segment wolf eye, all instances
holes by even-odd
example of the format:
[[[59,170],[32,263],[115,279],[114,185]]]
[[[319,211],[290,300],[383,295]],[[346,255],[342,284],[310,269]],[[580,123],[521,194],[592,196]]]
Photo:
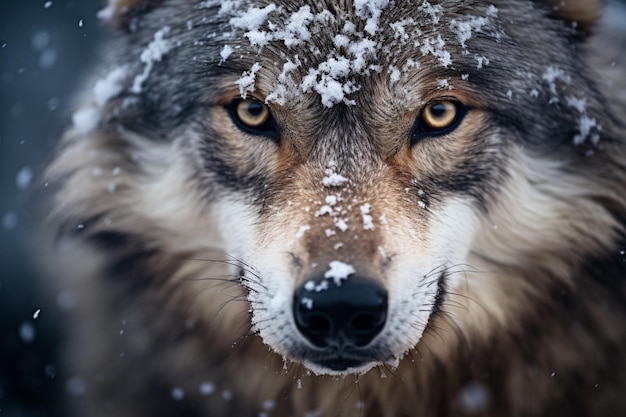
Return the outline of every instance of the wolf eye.
[[[425,107],[422,113],[422,120],[430,129],[437,130],[445,129],[452,125],[456,118],[457,114],[457,107],[452,101],[441,101],[439,102],[431,103]]]
[[[437,100],[426,105],[419,114],[417,121],[413,129],[412,138],[412,145],[424,137],[442,135],[450,132],[456,128],[467,112],[467,107],[455,100]]]
[[[242,100],[237,104],[236,111],[240,122],[250,128],[258,128],[264,124],[270,117],[269,109],[263,104],[254,100]]]
[[[226,106],[229,113],[235,124],[241,129],[249,133],[257,135],[269,136],[274,138],[278,136],[277,129],[268,106],[259,101],[251,99],[238,99]]]

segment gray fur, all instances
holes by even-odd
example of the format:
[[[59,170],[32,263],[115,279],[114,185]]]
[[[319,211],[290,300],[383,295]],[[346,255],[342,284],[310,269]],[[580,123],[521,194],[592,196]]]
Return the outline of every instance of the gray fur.
[[[68,130],[46,175],[58,188],[53,198],[50,224],[59,250],[53,253],[60,287],[78,295],[66,356],[67,368],[87,382],[87,393],[67,405],[75,415],[86,416],[321,416],[601,416],[626,414],[626,139],[623,58],[615,33],[592,29],[596,8],[573,0],[563,7],[539,0],[493,1],[484,1],[392,2],[381,12],[376,33],[367,37],[367,24],[350,1],[321,1],[310,4],[313,14],[329,9],[336,19],[311,30],[312,42],[290,46],[278,38],[258,49],[231,19],[252,5],[263,8],[267,3],[242,3],[234,14],[220,13],[220,3],[186,0],[120,1],[112,22],[118,29],[98,78],[124,67],[119,90],[101,104],[87,91],[82,109],[97,114],[87,128],[79,123]],[[317,375],[307,370],[313,352],[292,329],[288,312],[266,313],[279,296],[321,272],[339,254],[380,283],[424,305],[393,307],[399,332],[389,328],[373,344],[374,368],[361,375]],[[361,37],[378,41],[378,55],[365,58],[367,70],[354,70],[346,78],[357,85],[329,107],[323,95],[306,88],[307,71],[334,56],[351,56],[332,42],[346,22],[354,22]],[[239,131],[225,109],[241,92],[236,82],[258,62],[254,97],[262,101],[284,84],[291,87],[279,102],[267,100],[281,131],[279,140]],[[414,138],[414,119],[431,96],[459,98],[470,109],[457,129],[441,137]],[[348,232],[336,231],[336,217],[315,214],[330,189],[342,198]],[[149,64],[139,58],[166,25],[167,51]],[[306,2],[288,1],[268,19],[280,29]],[[391,25],[412,16],[419,34],[398,39]],[[332,188],[319,185],[331,169],[349,178],[349,186]],[[463,38],[451,22],[489,17]],[[375,229],[361,230],[362,206],[371,203]],[[419,47],[441,34],[445,49],[426,53]],[[292,84],[280,81],[285,62],[303,63],[289,74]],[[443,254],[429,248],[457,244],[459,248]],[[441,6],[437,22],[424,8]],[[225,60],[220,54],[226,45],[234,50]],[[133,86],[144,71],[148,75],[133,92]],[[408,68],[396,79],[392,68]],[[417,270],[423,265],[437,265],[430,271]],[[293,240],[301,225],[304,237]],[[266,20],[260,29],[272,32]]]

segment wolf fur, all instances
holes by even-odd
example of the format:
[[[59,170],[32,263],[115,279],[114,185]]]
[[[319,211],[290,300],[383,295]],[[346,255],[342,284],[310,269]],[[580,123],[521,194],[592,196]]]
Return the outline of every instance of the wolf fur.
[[[266,1],[116,0],[102,14],[116,31],[94,85],[89,87],[46,175],[54,194],[50,216],[59,289],[77,298],[68,320],[69,340],[65,358],[66,374],[83,383],[67,406],[75,416],[102,416],[602,416],[626,414],[626,158],[624,42],[598,24],[601,2],[588,0],[428,1]],[[295,290],[317,276],[316,285],[336,285],[322,278],[334,260],[353,268],[335,279],[340,283],[364,276],[387,292],[386,325],[365,349],[359,362],[329,366],[295,328],[292,307]],[[459,124],[441,134],[419,133],[424,109],[430,101],[443,99],[462,104]],[[231,106],[243,98],[256,100],[270,109],[274,123],[266,132],[238,126]]]

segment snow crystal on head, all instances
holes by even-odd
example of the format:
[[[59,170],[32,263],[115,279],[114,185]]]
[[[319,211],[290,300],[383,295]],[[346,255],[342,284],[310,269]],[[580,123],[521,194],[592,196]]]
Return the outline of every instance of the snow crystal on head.
[[[72,117],[72,121],[75,129],[81,133],[88,133],[97,128],[101,120],[101,114],[106,104],[113,98],[123,92],[126,87],[127,81],[130,76],[130,66],[125,65],[114,68],[102,78],[96,81],[93,90],[93,102],[74,113]],[[148,79],[156,63],[160,62],[167,53],[172,49],[173,45],[166,37],[170,34],[170,26],[164,26],[155,33],[151,41],[141,53],[139,57],[139,61],[143,66],[143,70],[135,76],[129,89],[130,93],[139,94],[142,92],[144,82]]]
[[[571,77],[566,74],[564,70],[556,66],[548,66],[545,71],[542,75],[542,79],[548,83],[550,91],[552,95],[551,103],[558,102],[559,100],[557,90],[557,81],[560,81],[566,84],[571,84]]]
[[[241,97],[245,99],[248,93],[254,92],[255,88],[256,74],[261,68],[261,66],[259,63],[255,63],[249,71],[245,71],[242,75],[236,82],[239,87]]]
[[[236,17],[230,18],[230,24],[235,28],[245,29],[249,32],[257,30],[260,26],[266,22],[269,14],[277,9],[276,5],[272,3],[263,8],[253,7],[249,7],[246,12],[243,13]]]
[[[480,33],[487,28],[492,27],[493,23],[492,19],[498,15],[498,9],[492,5],[488,8],[485,16],[469,16],[457,19],[452,19],[450,23],[450,27],[456,34],[462,48],[465,50],[467,41],[472,38],[473,33]]]
[[[575,109],[579,112],[578,127],[579,133],[573,137],[573,141],[575,145],[580,145],[589,139],[593,145],[598,145],[600,138],[599,132],[602,132],[602,127],[595,118],[589,116],[587,110],[587,98],[578,98],[574,96],[566,96],[566,102],[567,106]]]
[[[365,27],[364,29],[369,35],[374,36],[378,30],[378,22],[383,10],[388,6],[389,2],[388,0],[355,0],[354,5],[357,16],[366,21]]]
[[[128,69],[125,65],[114,69],[105,76],[97,81],[94,87],[94,99],[97,106],[102,107],[112,98],[122,92],[124,87],[124,81],[126,80],[128,73]]]
[[[380,65],[375,64],[378,58],[378,41],[373,37],[380,31],[379,22],[380,17],[389,0],[357,0],[354,5],[356,16],[364,21],[364,33],[356,32],[356,25],[352,22],[345,22],[340,32],[333,36],[334,49],[327,54],[327,59],[314,66],[304,67],[297,55],[291,56],[283,55],[283,69],[266,100],[284,104],[288,91],[314,92],[320,95],[322,104],[327,107],[340,103],[351,105],[356,104],[348,96],[360,88],[354,77],[368,73],[381,71]],[[233,29],[243,30],[243,36],[258,53],[270,42],[281,42],[290,49],[296,46],[303,46],[305,51],[313,56],[322,56],[322,52],[312,39],[314,33],[319,33],[337,21],[328,9],[315,14],[309,5],[302,6],[297,11],[285,16],[285,11],[272,3],[262,8],[250,7],[244,11],[234,12],[229,22]],[[256,71],[245,71],[237,83],[245,94],[253,90],[255,80],[252,76]],[[301,83],[296,84],[288,74],[299,68],[304,75]],[[275,22],[285,22],[281,26]]]
[[[170,27],[166,26],[155,33],[153,39],[143,51],[140,56],[141,62],[145,64],[143,72],[135,77],[133,84],[130,90],[133,93],[141,93],[143,84],[148,78],[156,62],[160,62],[164,56],[172,47],[171,43],[165,38],[170,32]]]
[[[415,6],[415,11],[420,14],[419,18],[404,18],[386,23],[383,16],[390,5],[390,0],[355,0],[351,10],[332,12],[328,10],[317,11],[316,5],[304,5],[295,10],[288,10],[289,5],[282,6],[272,3],[262,7],[244,6],[237,1],[230,1],[220,9],[219,14],[225,14],[238,43],[248,41],[252,59],[271,43],[283,44],[271,51],[278,58],[269,64],[259,59],[253,60],[264,66],[282,68],[274,85],[270,86],[266,101],[284,105],[287,100],[302,93],[314,93],[319,96],[322,105],[329,108],[337,104],[356,105],[353,94],[362,89],[361,77],[388,71],[390,84],[398,82],[404,75],[413,73],[420,64],[406,56],[407,47],[423,56],[434,57],[439,66],[453,68],[452,55],[446,42],[450,42],[456,49],[461,48],[462,54],[475,58],[478,70],[489,63],[489,58],[479,54],[471,54],[467,49],[469,40],[477,34],[484,34],[499,39],[497,24],[498,8],[489,6],[477,15],[459,16],[445,21],[443,7],[425,0]],[[249,68],[237,82],[244,94],[254,90],[254,68]],[[228,58],[234,49],[233,45],[225,45],[220,54],[220,63]],[[454,34],[452,39],[444,38],[440,25],[446,25]],[[388,29],[392,29],[390,38],[385,38]]]
[[[551,95],[549,103],[554,104],[562,102],[563,98],[566,106],[575,110],[578,114],[578,132],[573,138],[574,145],[580,145],[588,141],[593,145],[598,145],[600,138],[600,134],[603,129],[597,119],[589,115],[587,108],[587,98],[575,96],[571,94],[563,96],[563,93],[572,82],[572,77],[561,68],[557,66],[547,66],[540,78],[547,83]]]

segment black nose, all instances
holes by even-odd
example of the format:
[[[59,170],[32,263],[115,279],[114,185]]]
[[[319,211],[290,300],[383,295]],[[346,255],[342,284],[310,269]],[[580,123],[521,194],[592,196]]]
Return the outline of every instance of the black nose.
[[[375,282],[356,276],[352,276],[338,286],[331,280],[322,280],[309,281],[296,290],[294,298],[294,314],[297,327],[303,336],[314,345],[321,348],[335,347],[340,348],[348,346],[363,347],[370,343],[381,331],[385,325],[387,313],[387,295],[385,290]]]

